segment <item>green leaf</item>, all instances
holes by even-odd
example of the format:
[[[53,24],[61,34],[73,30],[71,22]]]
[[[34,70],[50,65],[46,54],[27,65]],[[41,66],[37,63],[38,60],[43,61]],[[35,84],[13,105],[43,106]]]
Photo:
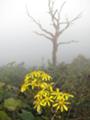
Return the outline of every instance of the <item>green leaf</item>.
[[[7,114],[6,112],[2,111],[0,111],[0,120],[11,120],[11,119]]]
[[[18,110],[17,109],[22,107],[23,104],[21,100],[13,98],[9,98],[5,100],[4,103],[4,107],[9,110],[12,111]]]
[[[23,111],[20,115],[21,119],[24,120],[35,120],[35,118],[32,113],[27,111]]]

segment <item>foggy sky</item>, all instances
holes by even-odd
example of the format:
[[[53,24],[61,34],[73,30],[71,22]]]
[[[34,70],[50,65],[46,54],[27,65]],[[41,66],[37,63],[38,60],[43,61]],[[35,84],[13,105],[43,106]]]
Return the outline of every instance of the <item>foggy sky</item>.
[[[44,62],[45,62],[49,59],[51,59],[51,55],[52,45],[47,39],[38,36],[33,33],[34,30],[39,30],[37,26],[29,19],[26,12],[25,5],[27,4],[28,7],[31,14],[37,19],[39,19],[46,28],[49,29],[49,20],[50,20],[46,12],[47,12],[47,2],[45,2],[47,0],[38,0],[38,3],[34,4],[36,0],[0,0],[0,65],[9,63],[10,62],[15,61],[20,62],[24,61],[27,64],[34,64],[36,65],[42,63],[42,60],[44,59],[43,63]],[[72,60],[74,58],[79,54],[82,54],[86,56],[86,57],[90,57],[90,11],[90,0],[73,0],[73,2],[76,1],[75,3],[76,3],[74,7],[72,6],[71,6],[69,14],[67,14],[67,10],[69,7],[64,11],[66,16],[73,17],[78,13],[82,11],[83,11],[83,13],[82,17],[73,24],[60,38],[63,41],[74,40],[79,41],[78,43],[74,43],[67,45],[61,45],[58,51],[58,62],[63,61],[67,62]],[[70,0],[67,0],[67,4],[64,6],[67,6],[68,5]]]

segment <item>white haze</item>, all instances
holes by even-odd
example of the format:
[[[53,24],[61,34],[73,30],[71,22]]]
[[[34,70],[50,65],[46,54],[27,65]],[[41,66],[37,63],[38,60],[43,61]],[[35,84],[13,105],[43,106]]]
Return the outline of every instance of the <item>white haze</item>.
[[[33,31],[37,30],[38,31],[39,30],[37,26],[28,18],[25,6],[27,5],[28,9],[30,13],[34,18],[38,20],[39,19],[44,26],[45,27],[51,30],[49,25],[50,21],[49,17],[47,13],[48,12],[47,1],[49,0],[0,0],[0,65],[6,64],[12,61],[22,62],[23,61],[27,64],[36,65],[41,64],[43,59],[45,63],[48,59],[51,59],[51,55],[52,45],[48,40],[42,37],[40,37],[34,34]],[[89,14],[90,9],[89,4],[90,6],[90,0],[66,0],[67,2],[64,8],[63,14],[63,18],[66,17],[71,18],[78,14],[78,13],[83,12],[82,17],[78,20],[66,31],[63,34],[60,39],[63,41],[75,40],[80,42],[67,45],[63,45],[59,48],[58,53],[58,62],[62,61],[69,62],[79,54],[82,54],[86,56],[86,57],[90,57],[90,52],[89,54],[90,48],[90,12]],[[57,7],[59,7],[63,1],[64,0],[57,0],[56,8]]]

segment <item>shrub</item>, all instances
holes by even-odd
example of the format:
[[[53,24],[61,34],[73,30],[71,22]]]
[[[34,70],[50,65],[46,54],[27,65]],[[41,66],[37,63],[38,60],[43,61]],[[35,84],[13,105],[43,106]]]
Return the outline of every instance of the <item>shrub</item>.
[[[54,83],[50,81],[52,81],[52,77],[46,73],[42,71],[36,71],[32,72],[26,75],[26,77],[25,77],[23,85],[21,87],[21,92],[24,92],[30,90],[28,89],[32,90],[32,91],[34,94],[33,98],[34,97],[33,101],[34,109],[36,109],[36,110],[40,115],[44,109],[45,110],[47,111],[48,108],[51,112],[52,113],[55,115],[51,117],[51,120],[53,119],[54,120],[54,116],[55,117],[57,113],[62,112],[68,111],[69,108],[71,103],[70,100],[70,98],[73,98],[73,94],[72,96],[71,94],[60,91],[60,89],[58,88],[54,88]]]

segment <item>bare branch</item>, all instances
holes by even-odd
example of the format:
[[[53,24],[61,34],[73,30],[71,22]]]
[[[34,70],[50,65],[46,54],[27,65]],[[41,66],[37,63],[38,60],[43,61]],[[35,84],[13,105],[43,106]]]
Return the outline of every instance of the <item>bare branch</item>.
[[[64,44],[76,43],[79,41],[72,40],[70,41],[64,42],[60,42],[59,41],[58,46]]]
[[[61,31],[60,29],[59,35],[63,33],[66,29],[68,29],[71,24],[75,21],[81,17],[81,13],[79,14],[71,20],[66,19],[66,22],[62,22],[59,24],[65,24],[66,25]]]
[[[50,32],[43,27],[40,23],[40,22],[35,20],[29,13],[27,6],[26,5],[27,14],[30,19],[32,19],[33,22],[38,26],[40,30],[47,34],[51,37],[55,36],[53,34],[53,33]]]
[[[59,17],[61,13],[65,4],[66,4],[66,1],[64,1],[60,7],[59,13]]]
[[[70,23],[72,23],[81,17],[82,13],[83,12],[80,13],[75,17],[72,19],[68,21]],[[66,18],[66,21],[58,23],[61,24],[67,24],[67,20]]]
[[[57,25],[58,18],[56,16],[58,12],[58,11],[59,10],[55,9],[54,8],[55,1],[48,0],[48,4],[49,12],[52,22],[54,28],[56,29]]]
[[[69,22],[73,22],[80,18],[81,18],[82,12],[80,13]]]
[[[61,30],[60,29],[59,35],[60,35],[67,29],[68,29],[71,23],[67,22],[66,26]]]
[[[43,33],[41,33],[34,31],[34,33],[40,36],[42,36],[50,40],[51,41],[53,41],[52,38],[51,38],[45,34]]]

